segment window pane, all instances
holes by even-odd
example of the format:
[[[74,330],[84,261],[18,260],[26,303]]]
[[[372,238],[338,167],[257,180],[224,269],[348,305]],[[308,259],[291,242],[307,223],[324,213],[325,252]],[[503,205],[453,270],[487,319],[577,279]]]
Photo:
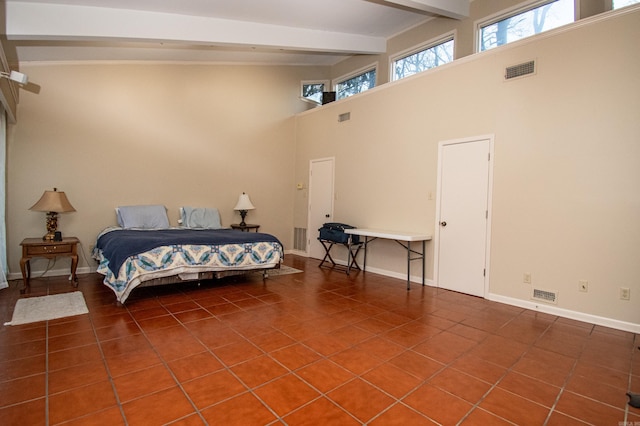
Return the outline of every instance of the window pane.
[[[376,70],[374,69],[339,83],[336,86],[336,99],[342,99],[375,87],[376,75]]]
[[[433,68],[453,60],[453,54],[454,42],[453,39],[448,41],[418,52],[398,60],[394,61],[394,67],[393,80],[401,79],[428,69]]]
[[[614,10],[622,7],[628,6],[634,4],[640,3],[640,0],[613,0],[613,8]]]
[[[554,1],[483,27],[480,30],[480,50],[483,51],[534,35],[566,24],[574,21],[574,0],[557,0]]]
[[[324,83],[313,83],[311,84],[303,84],[302,89],[302,97],[313,101],[318,103],[322,103],[322,96],[324,89]]]

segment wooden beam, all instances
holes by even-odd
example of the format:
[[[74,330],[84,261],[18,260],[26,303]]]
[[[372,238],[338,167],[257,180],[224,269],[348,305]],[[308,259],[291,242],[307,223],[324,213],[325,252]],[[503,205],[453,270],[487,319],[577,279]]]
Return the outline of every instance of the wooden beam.
[[[391,3],[434,14],[460,20],[469,17],[469,0],[383,0],[387,3]]]
[[[81,6],[66,4],[21,2],[7,2],[7,14],[12,17],[7,23],[7,39],[12,40],[85,40],[120,42],[141,42],[163,44],[229,46],[244,46],[301,51],[334,52],[361,54],[379,54],[386,51],[386,38],[310,29],[200,16],[184,15],[125,9]]]

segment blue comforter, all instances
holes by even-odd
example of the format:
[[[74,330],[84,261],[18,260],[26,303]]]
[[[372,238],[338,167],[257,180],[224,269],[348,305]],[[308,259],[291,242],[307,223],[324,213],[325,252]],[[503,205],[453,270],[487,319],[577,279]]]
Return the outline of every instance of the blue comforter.
[[[109,259],[109,269],[116,275],[127,258],[151,250],[156,247],[178,245],[213,245],[240,244],[260,242],[275,242],[283,246],[275,236],[263,233],[252,233],[226,229],[171,229],[149,230],[118,229],[105,233],[98,238],[96,248],[102,252],[105,258]]]

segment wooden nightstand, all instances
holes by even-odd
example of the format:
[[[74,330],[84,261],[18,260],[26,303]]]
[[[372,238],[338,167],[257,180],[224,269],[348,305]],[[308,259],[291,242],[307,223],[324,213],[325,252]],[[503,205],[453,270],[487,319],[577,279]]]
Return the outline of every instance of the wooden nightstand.
[[[24,288],[20,290],[22,294],[29,289],[30,272],[30,259],[39,257],[50,259],[58,257],[71,257],[71,274],[72,282],[76,288],[78,284],[77,281],[76,272],[78,261],[77,246],[79,242],[78,238],[74,237],[62,238],[62,241],[47,241],[40,238],[27,238],[22,241],[22,257],[20,261],[20,265],[23,278]]]
[[[243,225],[237,224],[230,224],[231,228],[236,230],[240,230],[244,232],[249,232],[254,229],[257,233],[260,226],[261,225],[253,224],[247,224]]]

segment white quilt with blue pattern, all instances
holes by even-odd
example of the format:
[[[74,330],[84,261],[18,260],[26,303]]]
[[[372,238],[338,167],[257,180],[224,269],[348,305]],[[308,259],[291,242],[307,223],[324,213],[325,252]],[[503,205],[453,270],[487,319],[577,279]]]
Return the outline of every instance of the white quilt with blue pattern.
[[[101,237],[107,234],[112,240],[121,232],[123,236],[129,231],[121,228],[109,228],[100,233],[92,256],[100,263],[96,271],[105,276],[103,283],[113,290],[119,302],[124,303],[133,289],[148,280],[177,275],[192,276],[200,272],[243,271],[276,267],[282,261],[284,254],[282,243],[269,234],[252,233],[252,241],[247,241],[247,233],[238,236],[240,243],[220,243],[213,239],[207,244],[176,244],[173,238],[171,244],[163,245],[126,257],[119,268],[114,268],[105,254],[105,245]],[[150,234],[155,231],[148,230],[139,232],[140,238]]]

